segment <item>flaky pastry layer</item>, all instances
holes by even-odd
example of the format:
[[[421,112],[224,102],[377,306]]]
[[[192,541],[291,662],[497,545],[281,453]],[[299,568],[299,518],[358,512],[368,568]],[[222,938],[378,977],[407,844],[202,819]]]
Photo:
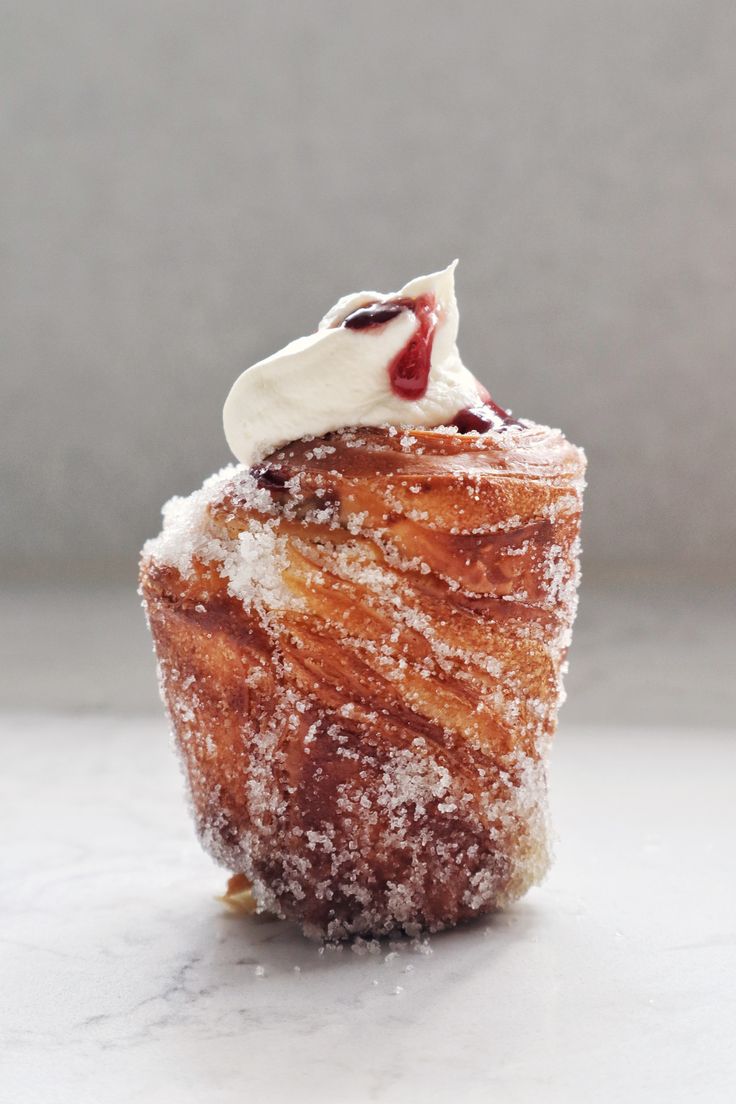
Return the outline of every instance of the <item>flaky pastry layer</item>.
[[[527,426],[483,435],[385,429],[346,431],[290,445],[253,470],[228,468],[194,495],[169,507],[163,533],[144,548],[140,581],[159,662],[162,690],[185,765],[200,837],[216,859],[251,882],[258,907],[300,921],[307,932],[331,937],[448,926],[513,900],[542,877],[548,863],[545,754],[556,723],[565,658],[575,611],[584,455],[556,431]]]

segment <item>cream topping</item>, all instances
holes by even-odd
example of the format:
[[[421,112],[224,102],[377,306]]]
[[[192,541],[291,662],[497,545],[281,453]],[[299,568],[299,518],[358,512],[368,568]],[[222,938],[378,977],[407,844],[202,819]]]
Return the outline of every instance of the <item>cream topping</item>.
[[[228,444],[237,459],[249,467],[288,442],[310,436],[318,436],[349,426],[383,426],[432,427],[448,423],[461,408],[478,404],[478,383],[461,361],[456,344],[459,318],[454,286],[455,263],[444,270],[413,280],[391,295],[365,291],[342,297],[321,321],[316,332],[296,340],[243,372],[233,385],[223,408],[223,425]],[[392,389],[389,369],[419,330],[416,312],[406,308],[381,325],[356,330],[342,325],[347,317],[365,305],[396,300],[420,300],[425,296],[432,305],[433,331],[427,388],[419,398],[404,398]]]

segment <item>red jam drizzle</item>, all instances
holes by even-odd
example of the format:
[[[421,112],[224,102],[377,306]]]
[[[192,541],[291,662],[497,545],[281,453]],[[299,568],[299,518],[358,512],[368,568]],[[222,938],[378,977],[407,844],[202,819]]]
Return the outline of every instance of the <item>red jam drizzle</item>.
[[[435,297],[427,293],[416,298],[400,297],[369,303],[350,313],[342,322],[344,328],[362,330],[383,326],[406,310],[413,311],[417,320],[417,327],[413,335],[387,367],[391,386],[395,394],[408,401],[418,400],[427,392],[435,327],[437,322]],[[460,433],[498,431],[521,423],[507,411],[494,402],[484,385],[477,382],[479,403],[459,410],[450,424],[456,426]]]
[[[396,317],[411,304],[411,300],[396,299],[390,301],[373,303],[355,310],[345,318],[342,324],[345,328],[358,329],[364,329],[382,325]]]
[[[425,394],[428,386],[431,361],[431,353],[437,319],[435,297],[427,293],[415,298],[395,298],[367,305],[356,310],[346,317],[342,324],[346,328],[365,329],[383,325],[405,310],[413,311],[417,320],[417,328],[405,345],[387,366],[391,388],[396,395],[408,401],[418,400]]]
[[[471,407],[464,408],[457,413],[450,424],[456,426],[460,433],[476,432],[485,433],[492,429],[499,431],[506,429],[513,425],[522,425],[519,421],[492,400],[486,389],[479,385],[479,392],[488,396],[483,402]]]
[[[485,433],[496,425],[498,420],[488,416],[492,412],[484,406],[465,407],[457,413],[451,423],[462,433],[474,432]]]
[[[481,382],[476,380],[476,386],[480,402],[459,410],[450,424],[456,426],[461,434],[470,432],[485,433],[492,429],[499,431],[506,429],[513,425],[520,426],[522,424],[503,408],[494,402],[488,390]]]
[[[490,397],[486,401],[486,406],[490,407],[494,414],[503,420],[505,426],[516,425],[520,427],[522,423],[517,419],[513,417],[511,413],[494,402]]]

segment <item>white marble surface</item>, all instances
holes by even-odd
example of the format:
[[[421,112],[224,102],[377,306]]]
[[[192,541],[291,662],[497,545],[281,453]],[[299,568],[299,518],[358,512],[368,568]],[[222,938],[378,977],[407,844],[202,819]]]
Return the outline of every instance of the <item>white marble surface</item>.
[[[232,917],[212,899],[225,880],[195,845],[181,796],[181,783],[161,719],[5,714],[2,721],[2,988],[2,1098],[15,1102],[158,1102],[227,1104],[231,1101],[659,1101],[730,1101],[736,1087],[736,995],[736,890],[733,877],[735,739],[726,730],[588,728],[562,725],[553,762],[553,804],[559,837],[557,862],[546,884],[505,915],[432,939],[430,956],[402,949],[393,957],[319,951],[286,924]]]

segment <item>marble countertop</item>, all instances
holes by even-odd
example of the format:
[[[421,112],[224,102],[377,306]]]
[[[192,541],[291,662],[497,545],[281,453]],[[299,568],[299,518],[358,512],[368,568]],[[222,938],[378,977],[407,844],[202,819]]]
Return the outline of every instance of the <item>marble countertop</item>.
[[[508,912],[437,937],[421,950],[385,944],[377,954],[322,950],[277,920],[235,918],[214,899],[226,879],[199,850],[190,826],[163,718],[4,713],[2,720],[3,771],[1,781],[3,931],[1,939],[3,1095],[10,1102],[147,1102],[324,1101],[679,1101],[732,1099],[736,1082],[736,995],[736,891],[733,860],[736,738],[724,729],[563,727],[554,754],[552,781],[558,859],[546,883]]]

